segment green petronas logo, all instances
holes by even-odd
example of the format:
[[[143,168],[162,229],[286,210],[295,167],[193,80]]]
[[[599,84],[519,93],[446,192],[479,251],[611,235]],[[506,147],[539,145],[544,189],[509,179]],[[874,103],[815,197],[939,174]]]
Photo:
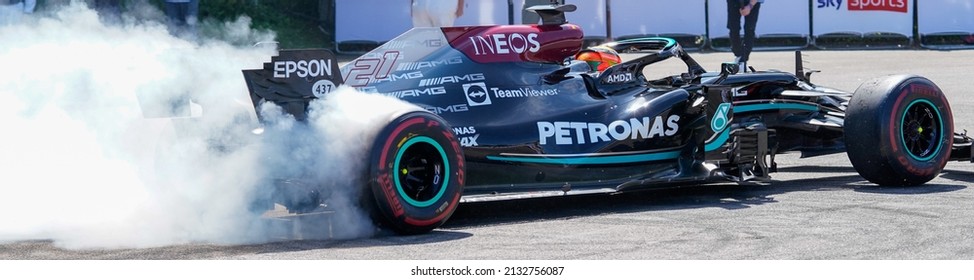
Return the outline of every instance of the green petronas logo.
[[[727,127],[729,123],[729,112],[731,107],[731,103],[721,103],[718,107],[712,120],[711,124],[711,128],[715,133],[721,131]]]

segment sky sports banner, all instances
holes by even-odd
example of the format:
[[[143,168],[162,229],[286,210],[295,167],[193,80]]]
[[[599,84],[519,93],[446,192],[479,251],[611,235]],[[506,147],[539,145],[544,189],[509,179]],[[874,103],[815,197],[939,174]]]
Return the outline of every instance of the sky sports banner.
[[[665,1],[656,0],[648,2],[644,0],[611,0],[609,4],[612,17],[612,36],[616,38],[635,35],[656,34],[679,34],[706,35],[706,13],[704,0],[683,1],[678,5],[670,5]]]
[[[761,4],[758,23],[755,31],[758,37],[766,35],[777,34],[797,35],[807,36],[809,32],[809,14],[806,12],[808,8],[808,2],[804,1],[788,0],[769,0]],[[709,3],[709,26],[710,38],[724,38],[728,37],[729,30],[726,26],[727,20],[727,3],[723,0],[711,0]]]
[[[913,4],[911,0],[813,0],[813,31],[815,36],[833,33],[869,33],[880,32],[900,34],[912,38],[913,24]],[[762,10],[761,16],[765,15]]]
[[[974,33],[974,1],[966,0],[924,0],[917,2],[917,13],[918,27],[918,31],[921,35],[926,34],[954,32],[959,33]]]

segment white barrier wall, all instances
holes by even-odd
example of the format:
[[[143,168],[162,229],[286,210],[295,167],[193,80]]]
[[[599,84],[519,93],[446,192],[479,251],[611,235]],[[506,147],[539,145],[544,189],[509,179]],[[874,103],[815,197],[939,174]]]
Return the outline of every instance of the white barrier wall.
[[[767,0],[761,5],[756,28],[756,36],[775,35],[786,34],[807,37],[810,27],[808,8],[809,2],[802,0]],[[726,0],[709,0],[709,38],[727,38],[729,31],[727,27],[727,5]],[[741,21],[743,33],[743,24],[744,20],[742,17]]]
[[[913,0],[767,0],[762,6],[756,32],[758,37],[770,35],[793,35],[802,37],[815,36],[836,33],[854,33],[858,34],[878,32],[899,34],[912,38],[913,31]],[[674,34],[707,35],[710,39],[727,37],[727,0],[694,0],[673,2],[668,0],[594,0],[572,1],[566,1],[578,7],[577,11],[567,14],[569,21],[582,27],[587,38],[603,38],[607,36],[606,9],[608,4],[612,15],[611,34],[615,38],[651,34]],[[410,0],[335,0],[336,40],[339,44],[352,41],[385,42],[412,28]],[[956,33],[974,33],[974,0],[924,0],[917,2],[917,25],[919,34]],[[508,6],[513,4],[513,23],[521,24],[523,0],[465,0],[464,15],[456,20],[455,26],[506,24],[510,21]],[[810,5],[813,13],[807,13]]]
[[[966,0],[924,0],[917,2],[917,26],[919,34],[948,33],[974,33],[974,1]]]
[[[573,1],[570,0],[565,3],[577,5],[577,11],[567,13],[566,16],[569,22],[580,26],[582,29],[586,38],[595,37],[599,37],[603,38],[607,36],[606,12],[605,10],[606,4],[605,0],[595,0]]]
[[[335,36],[338,43],[353,41],[365,41],[381,43],[392,39],[413,27],[411,16],[411,0],[406,0],[335,0],[336,26]],[[508,24],[508,0],[466,0],[463,15],[454,22],[454,26]]]
[[[808,11],[809,4],[805,1],[793,0],[768,0],[761,4],[761,9],[759,15],[757,34],[759,36],[782,34],[796,34],[807,37],[810,31],[810,15]],[[726,18],[726,11],[723,16]]]
[[[513,9],[513,17],[514,15],[513,23],[516,24],[522,24],[522,20],[523,14],[522,16],[523,9],[522,11],[525,0],[514,0],[512,1]]]
[[[706,8],[704,0],[679,1],[679,5],[674,5],[674,1],[668,0],[610,0],[611,26],[611,35],[616,38],[636,35],[659,34],[677,34],[706,35]],[[712,2],[725,0],[710,0]]]
[[[412,28],[410,0],[335,0],[335,14],[336,25],[335,36],[338,43],[353,41],[385,42]],[[464,14],[455,21],[454,26],[509,24],[509,19],[509,0],[465,0]],[[588,37],[606,37],[605,0],[585,0],[574,3],[578,8],[577,12],[572,12],[567,15],[570,22],[579,25]],[[524,0],[514,0],[510,2],[513,6],[514,24],[520,24],[522,14],[521,10]]]
[[[813,2],[813,31],[815,36],[833,33],[865,33],[882,32],[900,34],[912,38],[913,22],[913,0],[846,0],[840,1],[822,0]],[[837,5],[836,1],[842,3]]]
[[[504,25],[508,24],[508,0],[466,0],[463,15],[456,20],[454,24],[456,26],[496,25]]]
[[[366,41],[381,42],[387,41],[412,28],[412,23],[410,11],[412,3],[408,0],[335,0],[335,19],[336,23],[335,38],[337,43],[360,40]]]

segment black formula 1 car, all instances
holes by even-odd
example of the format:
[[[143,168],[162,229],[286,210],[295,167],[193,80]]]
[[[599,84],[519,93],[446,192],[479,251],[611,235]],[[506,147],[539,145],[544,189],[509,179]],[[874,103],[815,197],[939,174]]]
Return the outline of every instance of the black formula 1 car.
[[[339,84],[394,97],[416,104],[415,110],[390,116],[387,126],[376,132],[368,162],[368,203],[375,205],[381,221],[396,231],[407,234],[427,232],[443,224],[461,202],[594,193],[606,193],[717,182],[767,182],[776,170],[775,154],[800,151],[804,157],[846,152],[854,167],[866,180],[883,186],[921,185],[937,176],[948,160],[971,160],[970,137],[953,133],[952,115],[945,95],[934,83],[922,77],[907,75],[882,77],[865,83],[852,93],[814,85],[796,55],[796,73],[772,71],[739,72],[736,64],[723,64],[720,72],[706,72],[674,39],[644,38],[603,44],[618,52],[642,55],[599,72],[572,57],[583,49],[582,29],[565,21],[565,12],[575,10],[571,4],[534,8],[543,18],[543,24],[413,29],[339,68],[330,52],[321,50],[282,51],[261,69],[243,71],[255,105],[273,101],[301,120],[310,100],[324,96]],[[645,77],[643,69],[666,59],[679,59],[687,65],[687,72],[659,78]],[[295,200],[285,204],[291,209],[301,209],[309,200]]]

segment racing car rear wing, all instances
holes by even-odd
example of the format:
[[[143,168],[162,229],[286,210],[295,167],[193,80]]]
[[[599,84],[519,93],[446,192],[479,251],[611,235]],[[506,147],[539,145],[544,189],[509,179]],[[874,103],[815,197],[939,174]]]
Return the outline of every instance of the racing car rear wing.
[[[543,25],[560,25],[568,22],[564,13],[577,11],[577,6],[570,4],[563,5],[553,4],[549,5],[537,5],[528,8],[525,10],[537,13],[541,17]]]
[[[323,97],[343,82],[337,59],[331,51],[322,49],[308,49],[306,50],[281,50],[277,56],[272,57],[271,62],[263,64],[263,69],[242,70],[255,109],[259,111],[259,107],[262,102],[272,102],[282,107],[289,113],[299,120],[305,120],[307,107],[311,100]]]

